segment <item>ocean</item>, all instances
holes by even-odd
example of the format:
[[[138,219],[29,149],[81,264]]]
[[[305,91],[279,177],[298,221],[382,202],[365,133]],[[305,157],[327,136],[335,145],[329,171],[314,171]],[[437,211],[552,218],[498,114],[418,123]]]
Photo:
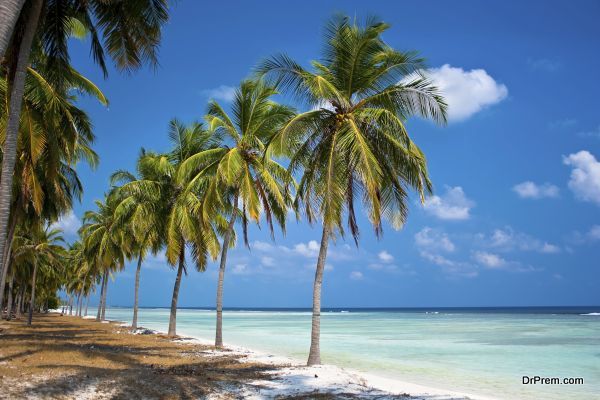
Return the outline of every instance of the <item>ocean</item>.
[[[600,399],[600,307],[465,308],[391,309],[323,309],[321,326],[321,349],[323,362],[379,376],[446,390],[504,399],[536,400],[541,399]],[[308,353],[311,315],[308,309],[225,309],[224,314],[224,344],[241,346],[267,353],[305,361]],[[183,308],[177,312],[177,334],[210,340],[214,339],[215,317],[213,310]],[[139,326],[167,332],[169,311],[165,308],[141,308],[139,312]],[[583,384],[523,384],[524,376],[547,378],[583,378]],[[107,308],[107,319],[131,322],[132,308]]]

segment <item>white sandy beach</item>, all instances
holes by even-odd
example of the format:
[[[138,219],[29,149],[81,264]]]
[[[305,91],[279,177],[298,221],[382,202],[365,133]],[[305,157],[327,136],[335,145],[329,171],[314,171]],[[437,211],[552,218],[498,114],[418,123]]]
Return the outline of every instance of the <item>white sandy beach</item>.
[[[227,345],[221,350],[205,350],[200,353],[212,357],[239,355],[239,362],[251,362],[269,365],[274,368],[269,372],[273,379],[269,380],[257,380],[240,387],[223,388],[230,395],[232,390],[241,398],[258,400],[316,392],[336,395],[349,394],[368,399],[389,399],[404,396],[419,400],[499,400],[491,397],[426,386],[404,381],[382,377],[332,365],[307,366],[300,360],[266,353],[240,346]],[[212,346],[214,342],[201,338],[181,336],[173,341],[195,343],[206,346]],[[167,333],[141,327],[132,334],[146,331],[161,334]],[[125,328],[130,325],[122,321],[112,321],[119,323]],[[211,399],[219,399],[217,395]]]

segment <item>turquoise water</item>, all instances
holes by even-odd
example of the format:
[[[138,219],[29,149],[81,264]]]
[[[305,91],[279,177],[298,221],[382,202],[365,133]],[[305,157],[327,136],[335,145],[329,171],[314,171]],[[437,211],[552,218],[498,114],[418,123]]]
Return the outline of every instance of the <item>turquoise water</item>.
[[[386,377],[437,388],[505,399],[600,399],[600,315],[533,313],[517,313],[446,311],[432,312],[373,311],[352,311],[348,312],[323,312],[321,348],[323,362]],[[306,359],[309,345],[310,313],[306,311],[224,311],[224,339],[226,343],[302,360]],[[214,336],[214,311],[191,309],[179,309],[177,316],[177,334],[212,340]],[[139,324],[150,329],[167,331],[169,313],[168,309],[140,309]],[[584,377],[584,385],[522,385],[523,375],[549,377]],[[107,318],[129,322],[133,311],[125,308],[112,308],[107,311]]]

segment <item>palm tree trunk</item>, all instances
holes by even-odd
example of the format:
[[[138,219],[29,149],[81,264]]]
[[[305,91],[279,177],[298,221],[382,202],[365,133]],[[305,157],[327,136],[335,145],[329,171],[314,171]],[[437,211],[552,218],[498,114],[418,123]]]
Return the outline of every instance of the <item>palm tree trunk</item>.
[[[22,304],[24,288],[20,288],[18,296],[18,298],[16,310],[16,318],[19,319],[20,319],[22,311]]]
[[[140,252],[138,259],[138,263],[137,265],[135,281],[134,298],[133,316],[132,323],[132,329],[137,329],[138,306],[139,288],[140,275],[141,271],[142,259],[142,252]]]
[[[3,58],[10,42],[15,25],[19,17],[22,8],[26,0],[4,0],[0,2],[0,60]]]
[[[6,278],[10,265],[10,259],[12,248],[12,242],[14,235],[17,223],[17,218],[11,218],[7,240],[8,246],[6,247],[4,256],[2,258],[2,274],[0,280],[0,304],[2,304],[3,300]]]
[[[35,302],[36,277],[37,271],[37,262],[34,262],[34,268],[31,283],[31,294],[29,310],[27,325],[32,325],[32,321],[33,313]]]
[[[41,0],[32,0],[32,4],[27,21],[24,33],[20,44],[13,82],[10,89],[9,114],[6,129],[5,141],[3,151],[2,168],[0,176],[0,254],[3,258],[7,242],[7,232],[12,196],[12,186],[14,169],[16,158],[18,134],[25,80],[26,76],[33,39],[36,31],[43,1]],[[3,259],[0,259],[0,265],[4,264]]]
[[[324,224],[317,263],[313,291],[313,304],[312,317],[311,342],[309,356],[307,363],[308,366],[321,364],[320,353],[320,322],[321,300],[321,291],[323,276],[327,253],[328,244],[330,235],[330,228]]]
[[[107,298],[107,294],[109,279],[110,276],[108,271],[106,272],[107,276],[107,277],[105,281],[105,285],[103,294],[102,309],[101,317],[101,321],[104,321],[105,319],[106,308]]]
[[[185,246],[182,244],[180,253],[178,270],[177,275],[174,286],[172,299],[171,306],[169,323],[168,334],[169,337],[173,337],[176,336],[176,318],[178,297],[184,264],[185,258]]]
[[[224,236],[221,256],[218,281],[216,303],[216,326],[215,345],[218,349],[223,346],[222,329],[222,313],[223,291],[224,276],[225,272],[228,249],[230,244],[231,234],[235,223],[236,215],[235,210],[237,206],[237,194],[234,198],[234,211],[229,222],[227,231]]]
[[[81,317],[82,316],[83,302],[83,297],[84,297],[82,292],[80,292],[79,296],[79,300],[77,316]]]
[[[88,309],[90,297],[89,293],[86,298],[86,300],[85,311],[84,316],[87,316],[88,314]]]
[[[102,281],[101,284],[101,289],[99,298],[98,309],[97,314],[96,321],[100,321],[101,315],[102,306],[102,302],[105,285],[106,275],[106,271],[103,275]]]
[[[72,316],[73,302],[73,296],[71,293],[69,296],[69,315]]]
[[[7,320],[11,320],[12,311],[13,305],[13,293],[14,279],[15,275],[13,271],[10,279],[8,296],[7,307],[7,314],[6,318]]]

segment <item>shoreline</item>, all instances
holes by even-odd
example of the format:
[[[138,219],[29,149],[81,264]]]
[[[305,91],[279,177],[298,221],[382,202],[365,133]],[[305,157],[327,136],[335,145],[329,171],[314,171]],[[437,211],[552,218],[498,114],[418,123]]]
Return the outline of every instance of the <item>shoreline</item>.
[[[237,345],[225,345],[222,350],[215,349],[212,341],[184,333],[171,340],[176,343],[190,343],[213,348],[202,353],[214,356],[226,355],[231,356],[239,356],[239,361],[267,365],[273,368],[273,380],[267,382],[261,381],[253,384],[272,387],[263,394],[269,398],[277,396],[284,396],[309,390],[314,391],[324,391],[331,394],[350,393],[360,397],[369,397],[386,398],[402,396],[415,400],[425,399],[446,400],[499,400],[498,398],[422,385],[365,372],[329,364],[308,367],[300,360],[289,357],[272,354]],[[148,331],[160,335],[166,335],[166,332],[138,326],[137,331]],[[106,319],[106,321],[117,324],[123,328],[130,328],[126,321]],[[55,314],[61,310],[49,310]],[[244,397],[251,397],[250,393],[245,393]],[[88,319],[95,319],[95,317],[82,317]],[[281,386],[287,387],[283,391]]]

